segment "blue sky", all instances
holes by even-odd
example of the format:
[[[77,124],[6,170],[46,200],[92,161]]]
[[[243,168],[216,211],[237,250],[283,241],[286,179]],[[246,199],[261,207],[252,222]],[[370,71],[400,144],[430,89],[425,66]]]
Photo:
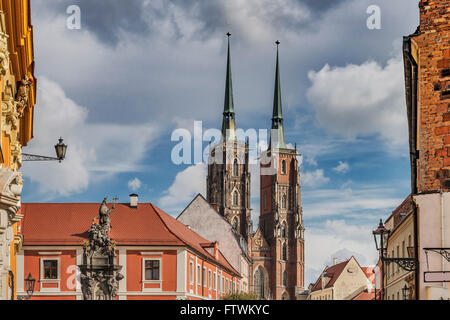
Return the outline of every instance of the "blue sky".
[[[25,163],[23,169],[25,180],[22,202],[100,202],[104,196],[119,196],[119,201],[127,202],[129,192],[138,192],[141,201],[155,203],[170,214],[177,215],[198,192],[205,193],[205,165],[176,165],[171,162],[171,151],[175,144],[170,138],[173,130],[179,128],[192,130],[194,121],[202,120],[204,128],[220,128],[223,105],[226,59],[226,31],[232,31],[231,52],[236,123],[239,128],[269,128],[271,116],[276,47],[274,41],[280,39],[280,59],[283,108],[287,143],[296,144],[303,157],[301,169],[302,195],[306,232],[306,281],[310,282],[334,256],[344,260],[354,254],[362,265],[374,264],[376,256],[370,231],[375,227],[379,218],[385,218],[409,193],[410,184],[401,38],[414,32],[418,24],[418,1],[356,0],[324,1],[301,0],[157,1],[84,0],[64,1],[34,0],[32,4],[38,96],[35,115],[34,138],[23,152],[51,155],[58,137],[62,135],[69,147],[64,163]],[[69,30],[66,26],[67,8],[72,3],[81,7],[81,30]],[[369,30],[366,25],[368,6],[374,4],[381,8],[381,30]],[[259,206],[257,167],[252,176],[253,217],[256,222]]]

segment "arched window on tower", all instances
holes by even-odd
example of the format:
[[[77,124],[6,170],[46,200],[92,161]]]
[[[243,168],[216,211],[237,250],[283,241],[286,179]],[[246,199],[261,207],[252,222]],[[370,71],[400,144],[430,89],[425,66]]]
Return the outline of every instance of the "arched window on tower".
[[[283,222],[281,232],[281,237],[286,238],[287,236],[286,224],[287,223]]]
[[[282,246],[282,255],[281,259],[286,261],[287,259],[287,245],[285,241]]]
[[[233,205],[236,206],[238,205],[238,193],[239,192],[235,191],[234,190],[233,194],[232,198],[233,196],[232,202],[233,200]]]
[[[282,160],[281,165],[281,172],[282,174],[286,174],[286,160]]]
[[[264,282],[264,275],[263,268],[261,267],[259,267],[255,273],[254,276],[254,292],[258,297],[263,298],[265,297],[264,291],[265,293]]]
[[[283,286],[287,286],[287,274],[286,270],[285,270],[282,275],[282,282]]]
[[[235,159],[233,165],[233,176],[237,177],[239,174],[239,168],[237,159]]]
[[[287,196],[285,195],[282,196],[282,201],[281,205],[282,209],[286,209],[287,203]]]

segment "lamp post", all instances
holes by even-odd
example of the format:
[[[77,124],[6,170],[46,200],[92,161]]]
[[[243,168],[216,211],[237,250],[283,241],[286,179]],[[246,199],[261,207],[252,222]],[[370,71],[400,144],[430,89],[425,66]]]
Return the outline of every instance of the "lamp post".
[[[52,157],[46,156],[36,155],[32,154],[22,153],[22,161],[59,161],[61,164],[61,161],[65,159],[67,149],[67,145],[63,143],[63,139],[61,138],[60,137],[58,143],[53,147],[55,147],[56,157]]]
[[[409,258],[392,258],[386,257],[387,251],[387,244],[390,233],[390,230],[386,229],[381,218],[377,229],[373,231],[375,241],[377,250],[380,252],[380,256],[382,273],[382,284],[381,295],[384,300],[384,276],[385,272],[384,267],[384,263],[390,264],[391,263],[395,263],[400,266],[403,270],[408,271],[416,271],[418,263],[418,261],[415,257],[411,257],[410,249],[408,248]]]
[[[385,246],[386,235],[390,234],[389,233],[389,232],[385,227],[382,221],[382,219],[381,218],[377,229],[373,231],[374,240],[376,245],[376,249],[379,251],[379,255],[381,263],[381,282],[380,295],[380,299],[384,299],[384,277],[385,273],[384,268],[384,254],[386,249]]]

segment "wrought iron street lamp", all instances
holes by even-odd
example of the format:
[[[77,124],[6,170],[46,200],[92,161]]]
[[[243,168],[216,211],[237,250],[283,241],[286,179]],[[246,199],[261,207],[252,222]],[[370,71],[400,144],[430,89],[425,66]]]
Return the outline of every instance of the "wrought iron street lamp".
[[[385,256],[387,252],[387,241],[390,234],[390,230],[386,229],[381,218],[377,229],[373,231],[373,233],[377,249],[380,253],[380,258],[382,266],[382,287],[381,294],[384,295],[384,262],[388,265],[391,263],[395,263],[400,266],[403,270],[408,271],[415,271],[417,268],[418,262],[416,258],[411,256],[411,251],[408,247],[409,258],[392,258],[394,257],[389,258]]]
[[[407,299],[409,295],[409,290],[410,290],[408,286],[407,285],[406,283],[405,285],[402,289],[403,296],[404,300],[409,300]]]
[[[63,143],[63,139],[59,137],[59,142],[55,145],[56,157],[43,156],[37,155],[32,154],[22,153],[22,161],[59,161],[61,164],[61,161],[65,159],[67,149],[67,145]]]
[[[27,295],[23,296],[17,296],[17,299],[20,300],[26,300],[30,299],[34,292],[35,282],[36,281],[32,276],[30,272],[28,276],[25,280],[25,284],[26,290]]]

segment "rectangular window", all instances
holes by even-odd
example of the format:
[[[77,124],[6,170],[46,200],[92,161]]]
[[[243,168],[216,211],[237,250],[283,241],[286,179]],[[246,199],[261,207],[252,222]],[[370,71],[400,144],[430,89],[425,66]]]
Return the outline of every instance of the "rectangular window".
[[[145,260],[145,280],[160,280],[160,261],[158,260]]]
[[[398,244],[397,246],[397,258],[401,257],[400,256],[400,248]],[[400,269],[400,267],[397,263],[397,273]]]
[[[206,271],[206,267],[203,267],[203,280],[202,278],[203,283],[203,287],[206,287],[207,286],[206,279],[207,281],[206,277],[207,275]]]
[[[212,287],[212,272],[210,269],[208,272],[208,286],[210,290]]]
[[[43,279],[50,280],[54,280],[58,279],[58,260],[44,260],[43,263],[43,268],[44,270]]]
[[[402,257],[406,257],[405,246],[405,242],[403,239],[402,244]]]
[[[222,275],[222,288],[221,286],[222,290],[222,293],[226,292],[225,291],[225,285],[224,278]]]
[[[194,266],[193,262],[190,262],[190,284],[193,284],[194,282]]]
[[[216,290],[217,288],[217,275],[214,271],[214,273],[213,280],[214,278],[213,282],[214,281],[213,285],[213,289]]]
[[[199,266],[197,266],[197,285],[201,285],[201,267]]]

